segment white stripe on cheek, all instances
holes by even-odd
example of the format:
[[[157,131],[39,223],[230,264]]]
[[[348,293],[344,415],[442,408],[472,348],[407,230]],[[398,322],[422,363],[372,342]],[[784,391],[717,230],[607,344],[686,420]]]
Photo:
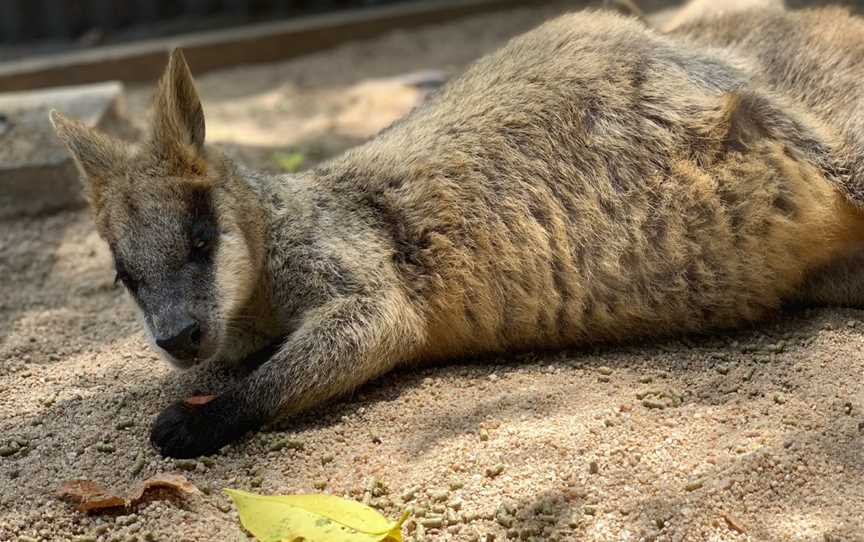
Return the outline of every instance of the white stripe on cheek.
[[[252,295],[255,285],[255,274],[252,268],[251,254],[244,238],[230,233],[223,233],[218,244],[216,256],[214,260],[214,281],[216,289],[215,296],[217,304],[218,318],[223,321],[229,321],[242,310]],[[226,337],[219,337],[221,343]]]

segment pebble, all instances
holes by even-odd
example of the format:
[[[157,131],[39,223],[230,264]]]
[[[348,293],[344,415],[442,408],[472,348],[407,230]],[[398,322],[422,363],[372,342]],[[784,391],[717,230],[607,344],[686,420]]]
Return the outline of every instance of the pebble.
[[[505,467],[503,464],[498,464],[493,467],[487,467],[485,471],[486,476],[490,478],[494,478],[501,474],[504,471]]]
[[[186,471],[191,471],[195,469],[197,465],[197,461],[193,459],[178,459],[174,461],[174,466],[178,469]]]
[[[299,450],[303,450],[305,448],[305,444],[303,441],[294,439],[280,439],[273,443],[269,448],[270,451],[279,451],[283,449]]]
[[[0,447],[0,457],[8,457],[15,454],[18,450],[18,448],[10,446],[2,446],[4,447]]]
[[[608,376],[612,374],[614,372],[613,371],[610,367],[606,366],[601,366],[597,368],[597,371],[602,375]]]
[[[386,485],[383,481],[375,477],[371,477],[367,479],[366,491],[377,497],[388,494],[389,490]]]
[[[135,515],[131,514],[129,515],[125,515],[117,516],[115,520],[116,524],[124,526],[128,526],[133,524],[137,522],[138,518]]]
[[[687,491],[694,491],[699,489],[703,487],[704,482],[701,480],[698,480],[687,483],[683,488]]]
[[[653,399],[649,399],[647,398],[642,400],[642,405],[649,409],[662,409],[666,408],[666,404],[660,401]]]
[[[488,441],[489,439],[489,434],[487,430],[481,428],[479,431],[479,437],[480,441]]]
[[[428,529],[437,529],[442,527],[444,523],[443,517],[439,516],[435,517],[430,517],[423,519],[420,523],[424,527]]]
[[[514,519],[511,515],[501,508],[499,508],[495,516],[495,521],[503,527],[508,528],[512,527]]]
[[[597,461],[591,461],[589,464],[589,469],[588,469],[590,474],[597,474],[599,471],[599,467]]]
[[[785,350],[786,346],[785,341],[780,341],[776,343],[769,344],[764,347],[764,351],[771,353],[781,353]]]
[[[215,459],[209,456],[203,456],[198,459],[199,463],[208,468],[215,466],[216,462]]]
[[[124,430],[133,426],[134,426],[134,422],[130,420],[123,420],[116,424],[115,427],[118,430]]]
[[[429,492],[429,496],[433,502],[441,502],[446,500],[449,496],[449,492],[446,490],[434,490]]]
[[[98,443],[95,447],[97,451],[104,453],[112,453],[116,451],[115,446],[109,443]]]
[[[145,460],[142,458],[138,458],[131,468],[130,471],[133,476],[139,474],[145,466]]]

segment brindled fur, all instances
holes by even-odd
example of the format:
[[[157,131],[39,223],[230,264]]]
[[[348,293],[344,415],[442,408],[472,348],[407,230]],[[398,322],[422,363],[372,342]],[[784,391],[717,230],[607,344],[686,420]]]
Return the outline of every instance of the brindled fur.
[[[566,346],[717,329],[759,320],[791,300],[864,303],[858,269],[864,237],[864,117],[859,112],[864,61],[864,25],[843,12],[828,10],[797,14],[758,13],[687,25],[666,36],[633,19],[597,12],[566,15],[539,27],[476,63],[421,107],[368,142],[309,172],[274,177],[242,169],[204,146],[204,116],[182,56],[175,52],[157,93],[155,126],[149,143],[130,150],[55,114],[55,123],[81,167],[99,230],[119,259],[150,273],[154,285],[182,272],[188,243],[183,228],[169,225],[189,219],[188,194],[204,188],[220,231],[209,274],[195,279],[207,288],[175,291],[169,302],[192,306],[203,295],[210,308],[196,312],[206,330],[206,357],[242,359],[270,343],[276,352],[252,374],[206,406],[172,405],[157,418],[151,440],[167,456],[190,456],[210,452],[263,423],[340,395],[398,365],[485,353]],[[143,313],[160,310],[139,301]]]

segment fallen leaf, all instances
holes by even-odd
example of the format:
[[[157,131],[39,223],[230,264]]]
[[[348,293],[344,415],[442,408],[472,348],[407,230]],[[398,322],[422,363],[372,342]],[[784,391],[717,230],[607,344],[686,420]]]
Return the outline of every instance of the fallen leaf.
[[[277,152],[273,153],[272,158],[281,169],[289,173],[293,173],[298,171],[306,161],[305,155],[301,152],[297,151],[293,151],[289,152]]]
[[[185,476],[174,474],[159,474],[145,480],[137,485],[131,490],[127,499],[131,504],[138,502],[148,490],[156,488],[165,488],[180,492],[192,494],[199,494],[200,492]]]
[[[186,399],[185,398],[185,403],[192,406],[199,406],[207,403],[213,400],[217,396],[213,395],[199,395],[197,396],[192,396]]]
[[[226,489],[226,493],[234,500],[242,525],[261,542],[280,542],[302,540],[321,542],[335,541],[346,542],[402,542],[401,527],[408,516],[407,512],[399,521],[392,522],[370,507],[358,502],[330,495],[319,494],[280,496],[264,496],[238,490]]]
[[[78,509],[85,512],[91,510],[117,507],[126,505],[126,499],[110,493],[96,483],[89,480],[85,480],[77,479],[64,482],[59,490],[58,495],[65,500],[70,501],[78,505]]]
[[[200,491],[182,475],[166,474],[154,476],[135,485],[127,495],[119,495],[108,490],[93,481],[81,479],[65,481],[58,491],[58,496],[77,505],[78,509],[83,512],[121,507],[128,507],[140,501],[148,490],[155,488],[165,488],[179,492],[196,494]]]

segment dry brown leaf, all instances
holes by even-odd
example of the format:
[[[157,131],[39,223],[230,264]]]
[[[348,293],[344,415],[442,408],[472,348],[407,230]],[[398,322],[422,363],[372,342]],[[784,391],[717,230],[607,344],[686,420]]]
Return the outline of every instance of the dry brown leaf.
[[[174,474],[158,474],[140,483],[134,487],[127,498],[131,505],[139,501],[147,490],[155,488],[165,488],[181,492],[193,494],[199,494],[200,492],[185,476]]]
[[[70,480],[63,483],[58,493],[61,498],[77,504],[79,510],[84,511],[107,508],[112,508],[126,505],[125,499],[116,495],[112,494],[94,482],[87,480],[79,480]]]
[[[193,396],[185,399],[185,403],[192,406],[199,406],[207,403],[213,400],[217,396],[213,395],[201,395],[197,396]]]
[[[167,474],[162,474],[154,476],[135,485],[126,496],[121,496],[107,490],[93,481],[80,479],[67,481],[63,483],[58,492],[58,497],[76,504],[80,511],[85,512],[120,507],[127,507],[135,504],[140,501],[148,490],[156,488],[165,488],[179,492],[196,494],[200,491],[187,479],[183,475]]]

